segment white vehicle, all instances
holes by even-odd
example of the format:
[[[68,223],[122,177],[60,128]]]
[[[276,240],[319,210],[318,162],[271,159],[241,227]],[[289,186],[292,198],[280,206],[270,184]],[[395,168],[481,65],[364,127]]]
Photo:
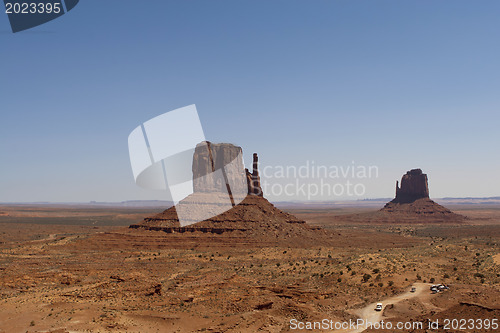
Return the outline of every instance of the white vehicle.
[[[377,303],[376,306],[375,311],[381,311],[383,308],[383,304],[381,303]]]

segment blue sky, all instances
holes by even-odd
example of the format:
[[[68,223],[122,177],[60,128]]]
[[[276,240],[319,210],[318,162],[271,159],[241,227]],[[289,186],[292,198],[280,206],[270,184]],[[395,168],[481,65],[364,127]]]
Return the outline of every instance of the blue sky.
[[[175,1],[83,0],[74,10],[58,19],[25,32],[11,33],[6,14],[0,14],[1,61],[0,66],[1,127],[0,136],[0,202],[45,201],[116,201],[140,199],[168,199],[168,194],[142,190],[134,184],[128,156],[127,136],[136,126],[162,113],[196,103],[207,139],[216,142],[231,142],[243,147],[247,165],[253,152],[258,152],[263,166],[304,165],[308,160],[325,166],[377,165],[379,177],[362,180],[369,198],[394,196],[394,182],[410,168],[421,167],[429,176],[431,196],[500,196],[500,156],[498,152],[500,113],[500,1],[271,1]],[[270,195],[271,200],[292,200],[298,198]],[[322,196],[314,200],[342,199],[346,198]]]

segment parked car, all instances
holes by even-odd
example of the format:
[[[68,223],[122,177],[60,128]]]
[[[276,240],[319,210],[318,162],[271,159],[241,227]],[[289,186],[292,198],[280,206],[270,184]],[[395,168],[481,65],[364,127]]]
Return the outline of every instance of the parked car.
[[[381,303],[377,303],[376,306],[375,311],[381,311],[383,308],[383,304]]]
[[[410,291],[412,293],[416,292],[416,287],[412,287]]]

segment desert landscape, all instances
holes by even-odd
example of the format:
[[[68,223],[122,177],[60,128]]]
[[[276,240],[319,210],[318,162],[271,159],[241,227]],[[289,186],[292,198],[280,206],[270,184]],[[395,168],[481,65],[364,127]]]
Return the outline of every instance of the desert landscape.
[[[300,332],[362,333],[500,333],[500,157],[497,144],[500,140],[500,1],[345,0],[155,1],[4,0],[5,13],[0,13],[1,66],[0,195],[0,333],[277,333]]]
[[[262,196],[256,162],[252,174],[247,169],[248,196],[230,210],[207,220],[183,228],[176,219],[175,209],[95,206],[1,205],[0,272],[0,332],[288,332],[302,329],[325,332],[377,332],[376,328],[345,328],[306,326],[326,320],[335,323],[354,321],[422,323],[422,327],[386,330],[392,332],[495,332],[492,326],[447,328],[445,320],[462,319],[495,322],[500,316],[500,204],[454,204],[446,208],[429,199],[426,175],[419,169],[409,171],[402,179],[401,189],[397,186],[395,199],[385,205],[359,203],[310,205],[297,203],[274,206]],[[443,291],[431,293],[430,286],[443,284]],[[203,193],[195,192],[189,200],[206,198]],[[428,327],[430,322],[438,323],[431,331]],[[380,311],[375,311],[376,303],[382,303]]]

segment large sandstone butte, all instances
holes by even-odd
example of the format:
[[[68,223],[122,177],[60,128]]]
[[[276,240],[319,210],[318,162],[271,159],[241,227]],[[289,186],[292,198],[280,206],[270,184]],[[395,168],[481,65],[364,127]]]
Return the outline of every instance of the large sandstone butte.
[[[392,201],[403,203],[412,202],[418,199],[425,198],[429,198],[428,180],[427,175],[423,173],[421,169],[412,169],[403,176],[401,180],[401,188],[398,182],[396,182],[396,198]]]
[[[401,187],[396,181],[396,197],[385,205],[380,211],[388,220],[394,220],[404,222],[443,222],[462,222],[465,217],[461,215],[453,213],[448,209],[438,204],[429,198],[428,180],[427,175],[423,173],[421,169],[413,169],[404,174],[401,180]]]
[[[214,207],[214,213],[225,195],[226,184],[231,184],[229,191],[230,196],[233,196],[233,183],[242,184],[238,169],[244,174],[245,198],[228,210],[187,226],[181,226],[175,206],[167,209],[161,213],[146,218],[140,223],[129,226],[131,228],[179,234],[187,234],[196,233],[234,235],[240,237],[244,236],[248,239],[256,237],[262,240],[282,240],[304,242],[309,239],[311,244],[318,244],[317,241],[329,241],[326,232],[316,227],[312,227],[292,215],[279,210],[267,200],[263,196],[258,169],[258,154],[253,154],[253,172],[244,169],[240,147],[225,143],[215,144],[207,142],[207,144],[198,144],[193,157],[193,193],[180,202],[176,206],[202,207],[205,211]],[[205,176],[229,163],[236,166],[232,172],[224,172],[222,176]]]

